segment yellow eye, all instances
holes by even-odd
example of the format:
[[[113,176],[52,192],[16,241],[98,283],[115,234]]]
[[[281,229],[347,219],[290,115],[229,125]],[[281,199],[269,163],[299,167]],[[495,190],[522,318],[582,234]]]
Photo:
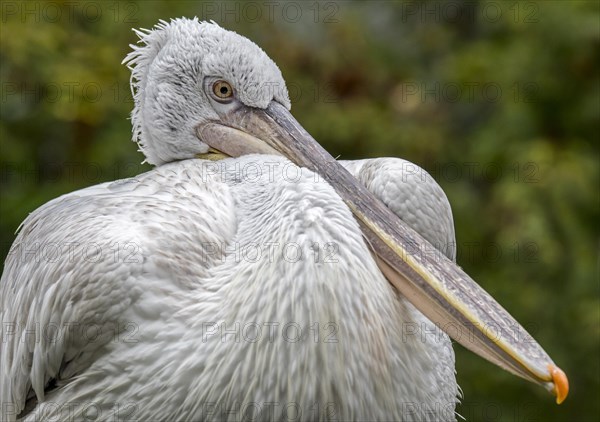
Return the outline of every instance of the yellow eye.
[[[212,88],[213,90],[214,95],[219,99],[227,99],[233,96],[233,90],[230,84],[227,82],[223,80],[219,80],[214,83]]]

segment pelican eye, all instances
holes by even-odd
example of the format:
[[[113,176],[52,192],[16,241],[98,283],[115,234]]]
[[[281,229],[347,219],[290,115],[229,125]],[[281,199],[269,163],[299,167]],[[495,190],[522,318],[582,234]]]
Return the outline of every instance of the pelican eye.
[[[213,83],[212,88],[213,92],[217,99],[226,100],[233,96],[233,89],[229,83],[223,80],[219,80]]]

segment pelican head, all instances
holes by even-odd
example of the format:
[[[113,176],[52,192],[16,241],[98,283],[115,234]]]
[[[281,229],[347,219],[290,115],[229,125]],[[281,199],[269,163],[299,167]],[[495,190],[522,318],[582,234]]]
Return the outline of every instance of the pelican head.
[[[187,19],[175,19],[168,23],[163,21],[152,30],[138,31],[141,43],[125,59],[132,72],[135,107],[132,116],[135,138],[149,163],[157,165],[172,161],[197,157],[210,158],[236,157],[254,153],[282,155],[297,165],[321,174],[337,192],[355,216],[383,274],[419,310],[461,344],[495,364],[554,393],[559,403],[566,397],[568,389],[567,379],[542,348],[500,305],[453,262],[443,256],[420,253],[434,248],[403,222],[331,157],[302,127],[289,112],[290,103],[283,77],[275,63],[256,45],[244,37],[223,29],[216,24]]]
[[[265,109],[273,100],[290,110],[290,102],[285,82],[278,67],[261,48],[246,38],[222,28],[215,23],[201,22],[196,19],[176,19],[169,23],[163,21],[152,31],[136,31],[142,42],[141,46],[132,46],[133,50],[125,59],[132,72],[135,105],[132,115],[134,138],[150,164],[158,165],[177,160],[192,158],[196,155],[208,153],[210,147],[198,138],[197,128],[206,122],[219,120],[219,116],[240,105],[252,108]]]

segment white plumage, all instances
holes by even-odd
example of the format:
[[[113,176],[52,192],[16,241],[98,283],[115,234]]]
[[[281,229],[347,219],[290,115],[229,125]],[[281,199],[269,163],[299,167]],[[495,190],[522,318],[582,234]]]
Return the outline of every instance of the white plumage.
[[[230,410],[261,411],[261,421],[271,402],[277,420],[288,404],[297,404],[303,416],[332,412],[342,420],[419,419],[431,408],[451,419],[457,390],[454,374],[454,357],[449,339],[406,302],[397,296],[372,259],[352,215],[329,185],[305,169],[299,178],[284,158],[256,155],[213,163],[194,159],[166,165],[131,179],[96,186],[57,198],[36,211],[26,221],[14,245],[78,242],[71,260],[64,254],[55,262],[35,263],[35,255],[11,254],[2,278],[3,321],[15,321],[18,330],[2,348],[2,402],[15,404],[19,412],[32,385],[41,402],[30,417],[40,419],[64,418],[66,411],[99,411],[104,418],[120,412],[138,419],[164,420],[239,419],[221,415]],[[384,187],[383,198],[394,209],[406,209],[408,219],[433,212],[450,217],[448,204],[436,184],[416,178],[405,183],[399,175],[407,163],[394,158],[343,163],[368,184],[375,173]],[[20,334],[38,327],[61,327],[54,343],[20,341]],[[432,236],[451,236],[451,226],[437,225],[431,218],[427,229]],[[432,331],[426,342],[404,321]],[[89,252],[90,259],[81,259],[89,245],[99,245],[102,256]],[[44,396],[44,388],[50,379],[58,379],[57,386]],[[412,188],[436,201],[422,202]],[[305,338],[295,342],[299,327]],[[328,243],[338,246],[326,251]],[[291,177],[282,177],[283,168]]]
[[[196,133],[199,124],[214,120],[242,105],[264,110],[273,100],[289,109],[290,104],[281,72],[262,50],[246,39],[210,23],[179,19],[139,33],[144,43],[127,58],[132,69],[136,105],[132,115],[134,136],[154,170],[130,179],[107,183],[64,195],[39,208],[25,220],[6,262],[0,285],[3,342],[0,352],[2,420],[61,420],[65,419],[134,420],[454,420],[458,389],[454,374],[454,355],[449,338],[394,290],[380,271],[351,212],[333,188],[317,174],[274,155],[251,155],[214,162],[193,158],[211,151]],[[442,190],[428,174],[402,159],[383,159],[340,162],[364,185],[401,218],[453,260],[456,255],[451,209]],[[236,99],[231,105],[212,100],[205,87],[218,77],[233,85]],[[42,251],[55,248],[50,260]]]

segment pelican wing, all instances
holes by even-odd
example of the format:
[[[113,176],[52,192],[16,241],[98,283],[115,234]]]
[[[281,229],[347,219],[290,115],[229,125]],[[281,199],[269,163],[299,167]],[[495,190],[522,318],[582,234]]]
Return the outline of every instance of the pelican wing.
[[[116,343],[136,342],[138,319],[159,319],[162,312],[176,312],[177,300],[164,300],[182,296],[203,278],[220,252],[214,248],[208,253],[203,248],[226,241],[236,229],[234,208],[225,185],[198,171],[195,166],[178,163],[165,166],[134,178],[98,185],[62,196],[40,207],[25,220],[6,260],[0,284],[2,331],[0,398],[5,419],[13,419],[24,411],[28,399],[43,401],[46,390],[65,383],[83,371]],[[197,275],[194,279],[186,278],[189,273]]]
[[[456,242],[452,211],[450,204],[444,191],[437,183],[424,169],[409,161],[398,158],[381,158],[346,161],[339,162],[369,190],[381,200],[384,204],[407,224],[416,231],[447,257],[454,261],[456,257]]]

